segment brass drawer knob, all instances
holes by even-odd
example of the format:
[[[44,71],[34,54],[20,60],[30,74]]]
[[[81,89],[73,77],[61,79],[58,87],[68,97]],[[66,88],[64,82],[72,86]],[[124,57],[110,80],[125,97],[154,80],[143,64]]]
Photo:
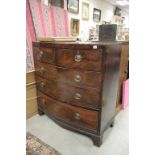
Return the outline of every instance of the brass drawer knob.
[[[43,51],[40,51],[39,54],[41,57],[43,55]]]
[[[45,70],[44,71],[44,67],[41,67],[39,70],[40,73],[43,74]]]
[[[82,60],[82,56],[80,54],[76,54],[78,55],[75,55],[75,59],[73,59],[77,62],[83,61]]]
[[[74,119],[79,120],[81,119],[81,117],[79,113],[75,113],[74,115]]]
[[[80,82],[81,80],[81,76],[80,75],[76,75],[74,79],[75,82]]]
[[[40,85],[41,88],[45,87],[45,83],[43,82],[41,82]]]
[[[41,59],[43,55],[43,51],[40,51],[38,55],[39,57],[39,61]]]
[[[75,99],[77,100],[81,99],[81,94],[77,93],[75,95]]]

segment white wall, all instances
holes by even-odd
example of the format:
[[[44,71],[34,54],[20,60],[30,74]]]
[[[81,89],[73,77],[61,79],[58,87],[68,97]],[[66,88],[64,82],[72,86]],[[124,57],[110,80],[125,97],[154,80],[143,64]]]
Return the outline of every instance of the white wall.
[[[46,5],[48,5],[48,0],[40,0]]]
[[[125,19],[124,23],[126,28],[129,28],[129,13],[123,10],[122,11],[122,16],[126,18]]]
[[[111,5],[111,4],[103,0],[101,0],[102,2],[102,20],[104,21],[108,21],[108,22],[112,20],[112,16],[114,15],[115,6]]]
[[[112,17],[114,12],[115,6],[114,6],[106,1],[102,0],[79,0],[79,14],[76,14],[68,12],[69,20],[69,28],[71,21],[70,23],[71,18],[75,18],[80,20],[80,32],[79,37],[83,37],[88,38],[89,34],[89,28],[91,27],[95,27],[96,25],[96,24],[98,25],[102,23],[102,21],[106,21],[108,22],[112,20]],[[89,20],[87,21],[82,19],[82,1],[88,2],[90,5],[90,11]],[[102,13],[101,16],[101,22],[98,23],[97,22],[93,22],[93,8],[95,8],[100,9]],[[128,26],[128,14],[125,12],[123,12],[123,16],[124,14],[126,18],[126,23]],[[67,0],[64,0],[64,8],[67,9]],[[41,0],[46,4],[48,4],[48,0]]]
[[[90,5],[90,11],[89,20],[83,20],[82,17],[82,0],[79,0],[79,14],[76,14],[68,12],[69,18],[69,24],[71,19],[71,18],[75,18],[80,20],[80,32],[79,37],[81,37],[88,38],[89,36],[89,28],[91,27],[95,27],[97,23],[97,25],[98,25],[102,23],[102,21],[110,21],[113,15],[113,12],[115,7],[112,5],[103,0],[84,0],[84,1],[89,3]],[[101,21],[99,22],[94,22],[93,19],[93,8],[95,8],[100,9],[102,14],[101,15]],[[63,0],[65,1],[65,9],[67,9],[67,0]]]

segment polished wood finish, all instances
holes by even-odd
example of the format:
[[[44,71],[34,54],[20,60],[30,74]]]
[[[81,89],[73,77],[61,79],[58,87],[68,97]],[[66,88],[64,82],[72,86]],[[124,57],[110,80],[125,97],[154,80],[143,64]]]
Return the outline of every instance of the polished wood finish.
[[[101,121],[102,123],[100,125],[100,132],[103,133],[107,127],[107,122],[111,122],[110,125],[113,121],[113,118],[115,114],[115,110],[116,104],[117,94],[119,77],[120,65],[121,47],[120,45],[113,45],[109,46],[106,46],[105,55],[106,53],[106,72],[104,78],[102,89],[102,106],[101,117]]]
[[[55,52],[54,54],[54,49],[50,48],[35,48],[34,53],[34,60],[37,61],[45,63],[53,64],[54,63],[54,59],[55,57],[54,56]]]
[[[83,128],[86,128],[93,131],[94,132],[96,132],[98,127],[98,112],[75,107],[70,105],[59,102],[39,92],[38,93],[38,103],[42,110],[51,115],[59,119],[60,120],[66,121],[67,123],[72,124],[78,127],[79,126]]]
[[[95,109],[100,107],[101,106],[99,101],[100,97],[99,91],[95,90],[97,89],[84,88],[80,88],[68,85],[64,83],[62,83],[58,81],[50,81],[42,78],[38,76],[36,76],[37,85],[37,89],[42,92],[43,92],[47,95],[53,98],[66,103],[81,106],[83,107]],[[76,96],[77,93],[81,95],[82,96],[78,99],[76,98],[77,94]]]
[[[90,87],[94,88],[99,89],[101,88],[102,74],[99,72],[90,71],[84,70],[75,69],[71,69],[60,67],[54,65],[43,63],[38,62],[37,64],[36,62],[36,74],[40,76],[49,80],[56,80],[62,82],[79,87]],[[76,81],[76,77],[79,76],[80,76],[81,79],[78,81]]]
[[[122,105],[122,93],[123,89],[122,91],[123,86],[123,82],[128,78],[128,74],[129,70],[128,71],[129,56],[129,47],[127,44],[126,46],[122,46],[121,58],[120,65],[119,81],[119,85],[117,93],[117,105],[118,107],[121,103]]]
[[[93,141],[95,146],[99,146],[102,144],[104,131],[110,126],[113,125],[115,114],[115,110],[118,94],[120,77],[121,59],[122,52],[124,52],[124,47],[127,51],[128,42],[115,42],[89,42],[85,43],[81,42],[34,42],[33,45],[35,68],[36,72],[35,76],[36,80],[38,101],[38,111],[40,115],[44,114],[44,113],[54,120],[57,123],[64,128],[84,134],[90,137]],[[40,51],[42,51],[40,55]]]
[[[63,49],[60,49],[56,50],[56,64],[59,66],[71,68],[75,68],[89,70],[101,71],[102,54],[102,50],[77,50]],[[79,57],[77,56],[81,57],[80,59],[76,61],[76,56]]]

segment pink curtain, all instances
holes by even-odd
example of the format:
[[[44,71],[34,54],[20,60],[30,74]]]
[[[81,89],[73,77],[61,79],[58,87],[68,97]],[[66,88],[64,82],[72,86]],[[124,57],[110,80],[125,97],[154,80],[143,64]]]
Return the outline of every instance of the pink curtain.
[[[52,6],[47,6],[41,3],[40,3],[36,0],[26,0],[26,55],[27,61],[26,59],[27,67],[27,72],[30,71],[34,70],[34,65],[32,47],[32,42],[35,41],[36,41],[36,37],[67,37],[69,36],[68,25],[68,14],[67,10],[64,10],[64,9]]]
[[[62,8],[51,6],[47,6],[41,3],[38,3],[37,0],[29,0],[30,4],[30,5],[32,16],[33,21],[36,34],[37,37],[65,37],[69,36],[68,27],[68,14],[67,10],[62,9]]]
[[[33,57],[32,46],[32,42],[37,40],[36,39],[33,23],[31,13],[28,0],[26,0],[26,65],[27,63],[26,68],[27,66],[26,70],[27,72],[30,71],[34,70],[34,64]]]
[[[53,30],[52,36],[61,37],[65,37],[69,36],[68,27],[68,15],[67,10],[62,9],[57,7],[51,6],[50,9],[51,7],[50,12],[51,10],[52,23],[51,25],[54,31]]]
[[[43,19],[41,13],[41,7],[40,2],[39,4],[37,0],[29,0],[29,1],[31,12],[33,22],[36,34],[36,36],[39,36],[44,37],[45,35],[45,29]]]

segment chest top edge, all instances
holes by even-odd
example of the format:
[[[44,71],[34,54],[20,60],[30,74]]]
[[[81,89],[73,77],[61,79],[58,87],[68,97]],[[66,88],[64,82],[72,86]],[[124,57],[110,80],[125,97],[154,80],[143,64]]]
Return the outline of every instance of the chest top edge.
[[[33,42],[33,46],[36,47],[54,48],[65,49],[94,49],[92,50],[97,49],[104,49],[111,46],[117,46],[128,45],[128,43],[126,42]]]

